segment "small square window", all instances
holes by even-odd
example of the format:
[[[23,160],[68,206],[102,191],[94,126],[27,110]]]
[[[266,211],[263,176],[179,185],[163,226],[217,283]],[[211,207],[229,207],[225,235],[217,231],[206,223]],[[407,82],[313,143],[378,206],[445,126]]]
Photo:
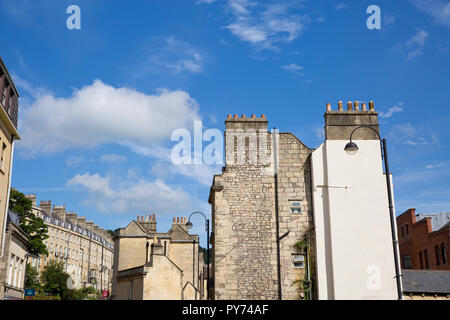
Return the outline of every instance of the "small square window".
[[[304,268],[304,260],[305,256],[302,254],[293,254],[293,262],[294,268]]]
[[[298,214],[302,212],[302,203],[298,201],[294,201],[296,202],[291,202],[290,207],[290,209],[291,213]]]

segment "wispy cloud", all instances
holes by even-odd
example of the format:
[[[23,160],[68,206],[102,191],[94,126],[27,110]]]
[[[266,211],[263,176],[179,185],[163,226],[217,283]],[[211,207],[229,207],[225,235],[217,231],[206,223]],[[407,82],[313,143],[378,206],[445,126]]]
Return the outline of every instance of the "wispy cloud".
[[[419,29],[410,39],[405,42],[398,43],[393,47],[391,49],[397,52],[406,52],[407,56],[407,60],[410,60],[422,54],[423,53],[423,49],[427,40],[430,36],[429,33],[422,29]]]
[[[161,76],[165,76],[169,75],[174,76],[198,74],[204,71],[209,60],[208,55],[205,50],[199,48],[186,41],[178,39],[174,35],[163,39],[159,38],[146,41],[133,59],[136,61],[131,69],[133,78],[141,78],[148,77],[149,74]]]
[[[210,4],[217,1],[218,0],[197,0],[195,3],[195,5],[204,4]]]
[[[118,163],[125,162],[127,161],[127,157],[123,155],[113,154],[105,154],[101,156],[100,160],[101,162],[112,163]]]
[[[277,50],[277,43],[287,42],[291,42],[300,36],[305,27],[305,23],[308,19],[292,12],[294,8],[299,8],[299,1],[287,2],[283,1],[264,4],[247,0],[228,0],[226,7],[229,14],[232,16],[231,23],[224,27],[241,40],[250,43],[257,49],[268,49]]]
[[[295,74],[299,76],[303,76],[303,72],[302,72],[304,68],[303,67],[296,64],[290,63],[292,64],[282,65],[281,67],[284,71],[289,72]]]
[[[349,8],[349,6],[345,3],[341,3],[343,2],[336,4],[334,7],[335,10],[348,10]]]
[[[404,124],[398,124],[394,126],[389,134],[391,139],[400,143],[412,146],[424,146],[428,145],[434,147],[440,146],[438,135],[434,132],[430,130],[417,130],[415,126],[408,122]],[[420,134],[426,131],[426,134]]]
[[[443,162],[439,162],[441,163],[431,164],[426,166],[426,169],[430,169],[441,168],[445,166],[446,164]]]
[[[80,165],[81,163],[85,161],[85,158],[81,156],[69,156],[66,161],[66,165],[70,167],[76,167]]]
[[[405,104],[402,102],[398,102],[397,104],[392,107],[389,108],[385,113],[383,112],[379,112],[379,116],[382,118],[389,118],[395,113],[403,112],[404,111],[402,107]]]
[[[433,18],[436,22],[450,27],[450,2],[446,0],[410,0],[418,10],[427,14]]]

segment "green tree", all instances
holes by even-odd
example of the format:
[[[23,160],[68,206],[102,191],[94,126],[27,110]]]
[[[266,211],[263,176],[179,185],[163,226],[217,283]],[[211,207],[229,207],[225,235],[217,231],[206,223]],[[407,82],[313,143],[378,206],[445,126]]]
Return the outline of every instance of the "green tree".
[[[199,247],[199,254],[202,254],[204,263],[206,264],[207,262],[207,252],[206,248],[204,248],[200,246]],[[209,253],[209,262],[212,263],[212,251],[210,248]]]
[[[42,285],[44,292],[51,295],[58,296],[62,299],[65,300],[72,298],[71,290],[67,286],[67,280],[70,276],[64,271],[64,267],[62,262],[57,262],[51,259],[48,264],[44,268],[41,275],[41,279]]]
[[[32,267],[29,263],[26,265],[26,269],[25,288],[28,289],[35,289],[37,294],[40,291],[39,274],[36,268]]]
[[[49,255],[45,244],[43,241],[48,238],[48,229],[43,220],[35,216],[32,212],[32,201],[29,199],[22,193],[14,189],[11,189],[9,208],[20,216],[20,228],[28,235],[30,244],[29,251],[31,254],[40,255],[38,254]]]

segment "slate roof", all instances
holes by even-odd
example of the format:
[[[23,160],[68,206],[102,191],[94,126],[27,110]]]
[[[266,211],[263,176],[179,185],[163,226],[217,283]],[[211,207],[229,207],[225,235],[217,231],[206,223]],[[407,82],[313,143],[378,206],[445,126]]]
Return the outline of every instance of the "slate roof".
[[[402,274],[403,290],[406,293],[431,293],[446,294],[450,294],[450,271],[440,270],[402,270]]]

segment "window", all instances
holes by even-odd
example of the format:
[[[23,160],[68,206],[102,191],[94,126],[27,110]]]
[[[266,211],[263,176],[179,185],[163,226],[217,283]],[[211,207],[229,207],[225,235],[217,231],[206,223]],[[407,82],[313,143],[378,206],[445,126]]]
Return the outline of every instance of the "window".
[[[291,213],[297,214],[301,213],[301,202],[299,201],[294,201],[290,203],[290,209]]]
[[[428,252],[426,248],[424,251],[425,264],[425,268],[427,269],[429,268],[428,259]]]
[[[8,86],[9,86],[7,82],[5,80],[4,84],[3,91],[1,94],[1,102],[3,106],[5,106],[6,98],[6,94]]]
[[[5,143],[2,143],[1,157],[0,160],[0,169],[3,170],[4,170],[4,159],[5,155],[6,145]]]
[[[13,254],[11,254],[10,265],[9,265],[8,282],[6,282],[10,285],[12,285],[12,276],[13,264],[15,255]]]
[[[410,225],[406,224],[406,235],[409,235],[409,226]]]
[[[306,257],[302,254],[293,254],[293,262],[294,268],[304,268],[304,257]]]
[[[403,255],[403,268],[406,269],[412,269],[412,265],[411,256],[409,255]]]
[[[447,262],[446,247],[445,243],[442,243],[441,246],[441,250],[442,264],[446,264]]]
[[[420,251],[419,254],[420,264],[420,268],[423,269],[424,269],[423,258],[422,251]]]
[[[401,229],[401,233],[403,239],[404,237],[404,228],[402,225]]]
[[[440,253],[439,246],[437,245],[435,245],[435,249],[436,261],[436,265],[439,266],[440,264]]]

